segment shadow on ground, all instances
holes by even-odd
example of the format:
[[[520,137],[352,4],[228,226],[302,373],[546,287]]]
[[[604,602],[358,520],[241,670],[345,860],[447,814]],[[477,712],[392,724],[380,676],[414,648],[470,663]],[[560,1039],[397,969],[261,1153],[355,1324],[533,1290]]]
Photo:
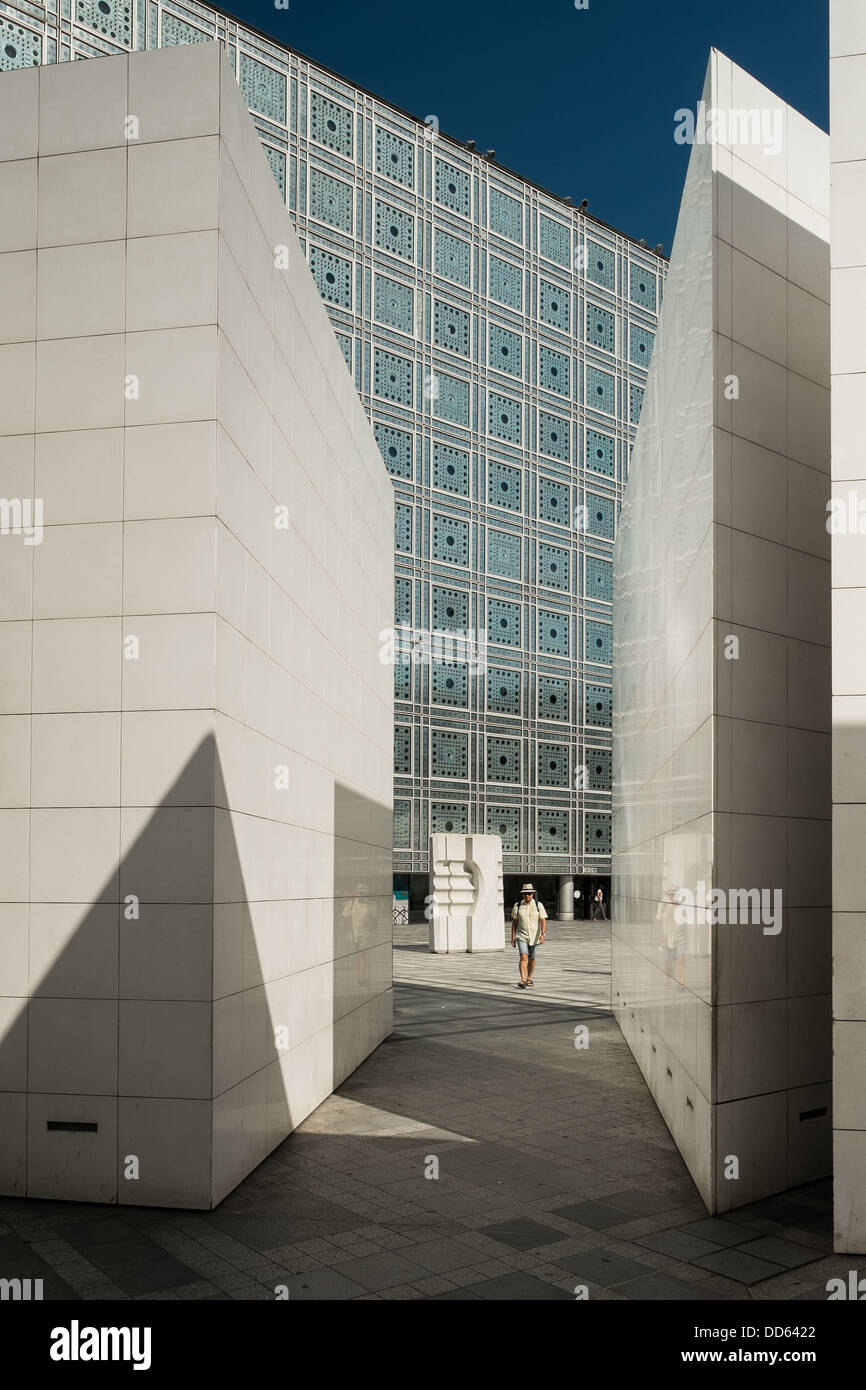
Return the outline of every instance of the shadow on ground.
[[[577,1286],[585,1286],[591,1299],[688,1300],[824,1299],[827,1279],[847,1274],[847,1260],[831,1255],[830,1183],[821,1183],[740,1210],[732,1217],[709,1219],[613,1019],[606,1012],[515,994],[487,999],[472,990],[398,984],[396,1032],[213,1212],[167,1211],[14,1200],[0,1202],[0,1273],[45,1279],[44,1297],[270,1300],[284,1286],[292,1299],[462,1299],[540,1301],[574,1298]],[[587,1048],[574,1047],[577,1027],[587,1027]]]

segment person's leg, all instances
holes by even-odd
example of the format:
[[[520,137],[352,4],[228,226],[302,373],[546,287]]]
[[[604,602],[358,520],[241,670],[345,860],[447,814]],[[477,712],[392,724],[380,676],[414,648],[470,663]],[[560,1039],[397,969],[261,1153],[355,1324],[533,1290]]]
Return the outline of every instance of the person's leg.
[[[528,972],[528,976],[527,983],[531,982],[535,967],[536,961],[536,947],[530,947],[528,955],[528,964],[527,968]]]
[[[527,977],[528,947],[526,942],[518,938],[519,964],[519,970],[521,982],[525,985],[527,981]]]

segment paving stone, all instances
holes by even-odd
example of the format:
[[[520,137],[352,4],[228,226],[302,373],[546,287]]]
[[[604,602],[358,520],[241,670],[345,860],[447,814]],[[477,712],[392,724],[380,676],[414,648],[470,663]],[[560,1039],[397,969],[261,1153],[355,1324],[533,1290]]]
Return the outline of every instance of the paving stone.
[[[491,1278],[511,1273],[513,1268],[507,1260],[497,1259],[488,1259],[477,1263],[472,1267],[478,1280]]]
[[[463,1167],[473,1167],[481,1164],[495,1166],[498,1162],[513,1156],[513,1151],[508,1145],[488,1143],[469,1143],[455,1151],[444,1154],[440,1159],[440,1166],[457,1171]]]
[[[96,1248],[139,1241],[147,1241],[152,1244],[146,1236],[142,1237],[135,1226],[118,1217],[109,1216],[79,1223],[64,1229],[64,1239],[78,1251],[87,1253]]]
[[[411,1259],[431,1271],[440,1273],[470,1266],[477,1262],[478,1252],[466,1241],[445,1238],[421,1243],[411,1246]]]
[[[483,955],[433,956],[426,949],[426,924],[398,934],[395,957],[397,1032],[211,1214],[0,1198],[0,1273],[14,1252],[24,1271],[55,1277],[85,1300],[273,1300],[276,1283],[287,1283],[293,1298],[357,1301],[573,1299],[574,1284],[588,1282],[596,1299],[823,1299],[825,1283],[842,1265],[830,1252],[831,1191],[818,1183],[723,1218],[709,1218],[610,1013],[608,935],[578,924],[547,946],[534,995],[515,992],[513,960]],[[681,1262],[695,1251],[755,1261],[764,1276],[757,1285],[739,1281],[726,1269]],[[574,1021],[587,1021],[598,1046],[573,1067]],[[424,1180],[424,1159],[432,1151],[440,1158],[440,1182]],[[574,1007],[575,994],[600,1007]]]
[[[166,1255],[163,1259],[158,1258],[137,1262],[112,1269],[111,1274],[112,1281],[126,1293],[133,1297],[139,1294],[155,1292],[161,1289],[172,1288],[197,1282],[199,1274]]]
[[[54,1273],[68,1281],[78,1278],[92,1277],[99,1274],[92,1263],[80,1257],[76,1256],[47,1261]]]
[[[34,1257],[31,1245],[19,1236],[14,1234],[0,1236],[0,1268],[5,1269],[10,1263],[20,1259],[26,1259]]]
[[[213,1299],[224,1299],[224,1294],[209,1281],[199,1281],[198,1283],[187,1285],[171,1291],[171,1297],[183,1301],[203,1301]],[[150,1294],[137,1296],[143,1298],[151,1298],[157,1295]]]
[[[557,1209],[551,1214],[594,1230],[601,1230],[616,1225],[622,1225],[626,1218],[623,1212],[603,1203],[591,1200]]]
[[[814,1274],[814,1266],[806,1266],[797,1271],[791,1271],[769,1279],[749,1288],[748,1295],[753,1301],[792,1301],[807,1291],[820,1287],[822,1298],[827,1299],[826,1283],[819,1283]]]
[[[563,1239],[562,1233],[529,1218],[522,1217],[498,1223],[481,1228],[483,1234],[490,1238],[508,1245],[517,1250],[523,1251],[558,1242]]]
[[[641,1189],[628,1189],[628,1190],[610,1193],[605,1195],[605,1204],[638,1217],[656,1215],[662,1212],[669,1211],[674,1204],[672,1200]]]
[[[369,1291],[369,1286],[355,1281],[334,1269],[321,1267],[315,1269],[277,1279],[274,1284],[285,1284],[289,1292],[289,1301],[303,1301],[346,1300],[359,1297]]]
[[[833,1226],[831,1206],[828,1216],[828,1225],[819,1227],[817,1223],[807,1227],[800,1225],[786,1226],[775,1223],[771,1229],[767,1229],[767,1223],[753,1223],[752,1236],[764,1234],[777,1236],[816,1251],[816,1258],[833,1254]]]
[[[664,1254],[676,1260],[694,1262],[701,1256],[707,1255],[722,1248],[714,1242],[677,1230],[672,1230],[652,1236],[642,1237],[636,1244]]]
[[[472,1185],[497,1189],[502,1188],[508,1179],[502,1168],[495,1164],[489,1165],[480,1162],[477,1166],[464,1165],[457,1171],[461,1180]]]
[[[728,1219],[707,1217],[689,1223],[678,1225],[677,1229],[685,1234],[707,1240],[721,1247],[734,1246],[755,1238],[755,1231],[744,1225]]]
[[[277,1244],[286,1243],[300,1244],[305,1238],[312,1237],[324,1238],[357,1225],[354,1213],[341,1209],[343,1215],[325,1220],[281,1215],[265,1212],[247,1215],[235,1215],[222,1218],[220,1224],[223,1231],[233,1237],[239,1244],[259,1253]]]
[[[368,1255],[376,1254],[381,1252],[383,1248],[379,1243],[368,1241],[355,1241],[346,1243],[341,1249],[344,1255],[358,1258]]]
[[[557,1182],[546,1178],[531,1178],[524,1176],[505,1177],[501,1182],[497,1182],[495,1192],[518,1198],[523,1202],[535,1204],[546,1199],[559,1198],[562,1194],[563,1189]]]
[[[743,1252],[736,1248],[729,1248],[696,1258],[693,1262],[699,1267],[749,1286],[783,1272],[782,1266]]]
[[[343,1263],[337,1267],[337,1272],[354,1281],[371,1291],[380,1292],[401,1283],[408,1283],[429,1276],[429,1270],[396,1252],[385,1252],[381,1254]]]
[[[557,1257],[556,1264],[566,1270],[579,1277],[580,1281],[607,1287],[623,1283],[627,1280],[642,1276],[651,1272],[646,1265],[605,1248],[598,1248],[567,1257]]]
[[[764,1236],[737,1246],[738,1251],[763,1259],[787,1269],[792,1269],[815,1262],[819,1257],[818,1252],[790,1241],[771,1236]]]
[[[442,1276],[432,1275],[426,1279],[417,1281],[413,1286],[418,1292],[429,1298],[443,1292],[454,1291],[456,1286],[448,1279]]]
[[[766,1219],[784,1225],[795,1225],[798,1219],[809,1220],[821,1215],[812,1205],[803,1202],[788,1194],[779,1194],[738,1209],[737,1216],[748,1220],[755,1218]]]
[[[488,1301],[572,1301],[574,1295],[523,1272],[515,1272],[468,1286],[470,1290],[479,1298]]]
[[[716,1301],[720,1295],[702,1289],[700,1284],[688,1283],[665,1274],[654,1273],[624,1283],[618,1287],[618,1291],[632,1300],[651,1301]]]
[[[239,1288],[248,1287],[250,1282],[247,1276],[238,1271],[224,1274],[212,1274],[210,1281],[215,1287],[224,1292],[229,1293]]]

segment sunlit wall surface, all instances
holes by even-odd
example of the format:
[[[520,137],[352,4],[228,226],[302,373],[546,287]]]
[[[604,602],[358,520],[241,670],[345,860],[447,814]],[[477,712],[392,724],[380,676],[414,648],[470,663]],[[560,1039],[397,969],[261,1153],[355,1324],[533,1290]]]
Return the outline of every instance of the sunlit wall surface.
[[[828,469],[828,138],[720,55],[713,52],[703,98],[707,109],[725,113],[714,140],[693,145],[659,335],[621,519],[615,559],[613,989],[617,1017],[710,1211],[725,1210],[826,1173],[830,1169],[829,904],[829,576],[824,504]],[[766,916],[780,903],[776,921],[765,921],[735,890],[766,890]],[[711,922],[706,895],[724,892],[728,920]],[[729,112],[757,112],[759,125],[733,129]]]
[[[833,335],[832,340],[832,495],[839,514],[832,541],[833,607],[833,763],[834,1142],[836,1249],[861,1253],[866,1247],[866,1106],[863,1089],[866,1072],[866,889],[862,855],[866,838],[866,585],[866,488],[862,421],[866,398],[866,358],[863,314],[866,279],[866,12],[861,5],[831,0],[831,134]]]
[[[506,872],[608,872],[610,860],[611,659],[612,547],[619,504],[652,349],[666,263],[648,250],[446,138],[435,126],[410,117],[208,6],[139,0],[57,0],[45,7],[22,0],[0,7],[0,68],[220,38],[224,43],[393,480],[396,497],[396,621],[412,632],[487,633],[486,669],[480,670],[458,637],[448,658],[396,665],[397,722],[394,749],[396,870],[426,871],[432,832],[500,834]]]
[[[6,292],[0,358],[0,470],[5,498],[39,499],[45,524],[36,544],[9,532],[0,539],[0,1133],[0,1190],[11,1195],[206,1208],[218,1202],[391,1032],[391,675],[378,661],[378,633],[392,606],[392,487],[236,84],[216,44],[0,74],[0,272]],[[128,112],[139,121],[136,141],[127,141]]]

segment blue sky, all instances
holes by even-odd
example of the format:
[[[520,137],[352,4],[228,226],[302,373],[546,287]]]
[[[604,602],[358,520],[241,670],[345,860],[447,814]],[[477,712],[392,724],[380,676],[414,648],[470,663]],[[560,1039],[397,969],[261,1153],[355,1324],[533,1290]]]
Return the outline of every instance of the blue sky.
[[[421,118],[436,114],[442,130],[461,139],[475,138],[480,149],[495,148],[499,161],[554,192],[589,199],[591,212],[635,237],[670,250],[688,154],[673,138],[675,109],[696,105],[710,49],[714,45],[826,130],[828,126],[828,0],[589,0],[589,9],[577,11],[573,0],[328,0],[290,0],[288,11],[261,0],[228,0],[225,9]]]

